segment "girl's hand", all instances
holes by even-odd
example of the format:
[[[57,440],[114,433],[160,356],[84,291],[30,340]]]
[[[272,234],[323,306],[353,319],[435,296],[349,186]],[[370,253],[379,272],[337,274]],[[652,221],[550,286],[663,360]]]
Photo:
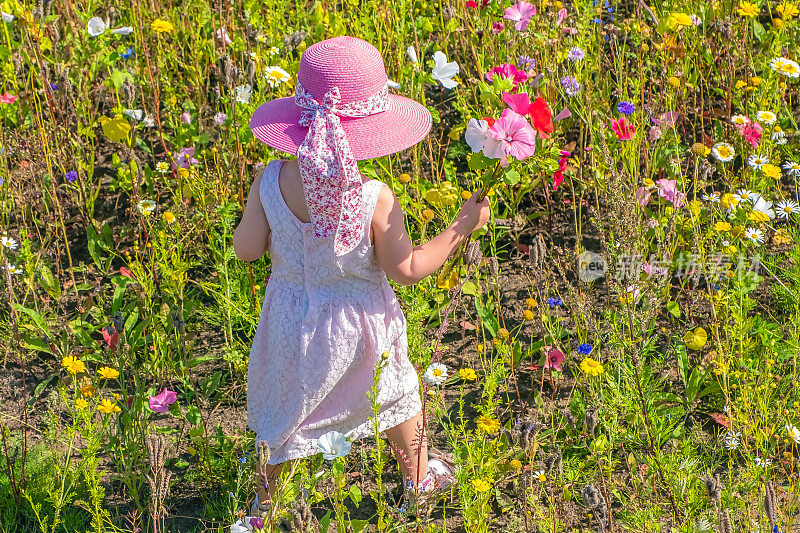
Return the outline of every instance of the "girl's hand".
[[[480,194],[480,190],[478,190],[467,200],[463,204],[456,218],[456,220],[467,228],[471,228],[469,232],[473,232],[483,227],[488,222],[491,213],[490,202],[488,196],[479,203],[478,198]]]

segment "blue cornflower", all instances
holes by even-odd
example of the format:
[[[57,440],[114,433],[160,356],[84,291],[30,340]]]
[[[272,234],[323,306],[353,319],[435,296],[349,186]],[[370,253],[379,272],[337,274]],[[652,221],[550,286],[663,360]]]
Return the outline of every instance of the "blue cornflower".
[[[547,299],[546,303],[551,307],[562,306],[563,304],[562,300],[559,298],[557,298],[552,297]]]
[[[780,532],[777,525],[773,525],[772,529],[772,533],[780,533]]]
[[[617,107],[617,111],[622,114],[627,116],[632,114],[636,111],[636,107],[631,103],[626,101],[623,101],[618,103]]]
[[[58,85],[55,83],[51,82],[50,85],[51,90],[56,91],[58,89]]]
[[[559,80],[566,93],[568,97],[572,97],[577,95],[580,91],[581,87],[575,78],[571,76],[567,76]]]
[[[593,348],[593,346],[587,343],[581,343],[577,348],[577,352],[580,354],[584,355],[588,355],[592,352]]]
[[[126,60],[130,58],[131,56],[135,54],[135,53],[132,48],[128,48],[125,53],[120,54],[120,56],[121,58]]]
[[[66,180],[70,182],[74,182],[78,179],[78,175],[76,171],[73,170],[66,173],[65,176]]]
[[[603,23],[601,19],[599,18],[595,18],[591,19],[591,21],[592,23],[602,25]]]
[[[567,56],[571,61],[580,62],[585,56],[585,52],[581,48],[576,46],[570,49]]]

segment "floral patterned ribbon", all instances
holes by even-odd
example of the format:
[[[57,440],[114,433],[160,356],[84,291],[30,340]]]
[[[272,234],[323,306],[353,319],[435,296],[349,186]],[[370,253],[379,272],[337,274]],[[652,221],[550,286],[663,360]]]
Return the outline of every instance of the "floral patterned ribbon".
[[[322,103],[317,102],[298,81],[294,98],[297,106],[303,110],[298,124],[309,128],[303,143],[298,147],[297,156],[306,200],[313,225],[315,237],[322,238],[334,235],[334,255],[341,256],[352,250],[362,238],[362,222],[363,214],[361,176],[355,159],[340,121],[340,117],[364,117],[387,110],[389,106],[388,91],[385,86],[373,96],[360,101],[342,104],[339,88],[335,86],[325,93]]]

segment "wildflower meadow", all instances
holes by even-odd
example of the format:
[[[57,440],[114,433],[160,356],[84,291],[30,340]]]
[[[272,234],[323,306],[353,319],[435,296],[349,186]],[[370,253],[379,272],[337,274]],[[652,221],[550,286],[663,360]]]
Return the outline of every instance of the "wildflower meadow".
[[[800,532],[800,127],[800,2],[796,0],[445,0],[441,1],[135,0],[131,2],[0,0],[0,451],[0,530],[4,533],[319,532]],[[294,95],[298,61],[310,44],[342,34],[366,39],[381,51],[391,92],[426,104],[435,121],[430,136],[407,151],[359,163],[363,176],[385,182],[399,199],[414,246],[449,226],[463,201],[479,190],[491,199],[492,218],[434,274],[413,286],[393,284],[407,320],[409,356],[418,372],[429,443],[454,455],[457,481],[435,497],[402,507],[402,478],[385,434],[351,442],[344,434],[324,435],[315,456],[291,462],[281,477],[276,505],[267,514],[251,515],[257,473],[270,455],[246,424],[247,361],[271,269],[269,254],[254,262],[238,260],[231,241],[254,178],[272,158],[284,157],[253,138],[248,119],[263,101]],[[378,365],[368,395],[377,414]]]

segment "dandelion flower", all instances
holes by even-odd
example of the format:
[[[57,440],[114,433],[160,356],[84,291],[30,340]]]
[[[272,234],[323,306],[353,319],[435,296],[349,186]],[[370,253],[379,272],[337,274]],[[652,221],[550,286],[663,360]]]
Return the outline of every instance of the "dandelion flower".
[[[86,371],[86,367],[83,361],[73,356],[66,356],[62,359],[61,366],[65,368],[72,374],[82,373]]]
[[[747,162],[750,167],[760,169],[766,164],[769,163],[769,159],[766,156],[753,154],[749,157]]]
[[[283,69],[277,66],[268,66],[264,72],[264,76],[268,84],[273,88],[277,86],[290,80],[290,75]]]
[[[170,33],[175,27],[169,22],[161,19],[157,19],[151,23],[151,30],[157,33]]]
[[[604,372],[604,368],[602,364],[595,360],[587,356],[580,364],[580,368],[585,374],[593,376],[599,376]]]
[[[668,17],[675,25],[680,26],[684,26],[688,27],[694,25],[692,17],[685,13],[679,12],[673,13]]]
[[[89,407],[88,401],[83,398],[77,398],[75,402],[75,406],[76,410],[81,410],[85,409]]]
[[[488,492],[491,488],[492,484],[486,480],[482,478],[478,478],[471,481],[473,488],[476,492]]]
[[[775,165],[771,164],[765,164],[761,169],[765,176],[776,180],[780,178],[781,174],[780,168]]]
[[[735,157],[736,153],[732,145],[723,142],[715,144],[712,149],[712,154],[718,161],[723,162],[727,162],[731,161]]]
[[[777,116],[773,112],[767,111],[758,111],[757,115],[757,120],[762,123],[769,125],[771,125],[777,120]]]
[[[447,367],[441,363],[433,363],[429,365],[424,374],[424,379],[428,384],[437,385],[437,386],[444,382],[447,378]]]
[[[155,202],[151,200],[142,200],[137,204],[137,208],[141,214],[147,216],[155,210],[156,206]]]
[[[476,421],[477,429],[491,435],[497,433],[502,427],[499,420],[486,415],[481,415]]]
[[[787,20],[790,20],[799,14],[800,14],[800,9],[794,4],[784,1],[776,7],[776,11],[780,12],[783,18]]]
[[[791,215],[800,213],[800,206],[796,202],[789,200],[785,200],[780,202],[776,205],[777,211],[777,217],[784,219],[788,219]]]
[[[731,231],[732,227],[731,224],[725,221],[719,221],[715,223],[714,228],[715,231],[722,233],[726,232]]]
[[[787,77],[796,78],[800,75],[800,65],[796,62],[790,59],[782,57],[772,59],[770,65],[773,70]]]

